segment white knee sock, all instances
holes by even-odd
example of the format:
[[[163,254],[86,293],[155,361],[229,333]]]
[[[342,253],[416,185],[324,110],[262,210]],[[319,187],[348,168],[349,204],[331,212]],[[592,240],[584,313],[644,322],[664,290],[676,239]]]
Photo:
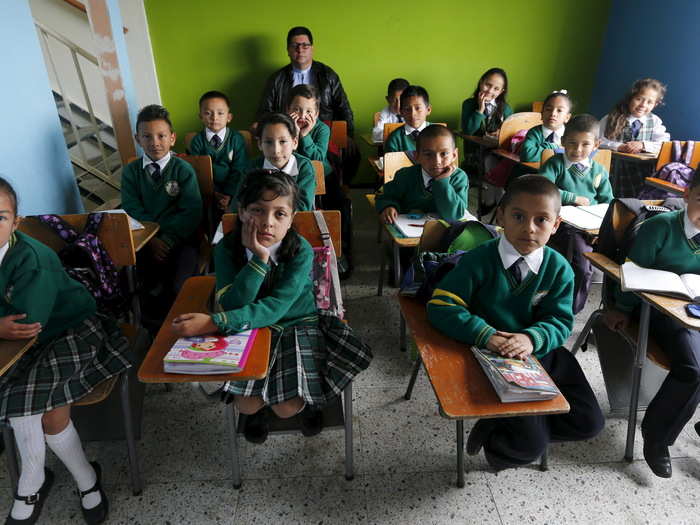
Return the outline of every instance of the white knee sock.
[[[95,471],[86,458],[79,436],[72,422],[70,419],[67,427],[58,434],[45,436],[46,442],[49,447],[64,464],[74,478],[80,491],[84,491],[93,487],[97,480]],[[101,499],[99,492],[92,492],[82,498],[83,507],[87,509],[93,508],[100,503]]]
[[[21,461],[21,471],[18,483],[17,492],[19,496],[27,496],[37,493],[45,481],[45,474],[44,470],[46,450],[42,425],[42,414],[18,417],[8,419],[13,430],[18,451]],[[32,513],[34,505],[28,505],[22,501],[14,500],[11,514],[14,519],[20,520],[27,519]]]

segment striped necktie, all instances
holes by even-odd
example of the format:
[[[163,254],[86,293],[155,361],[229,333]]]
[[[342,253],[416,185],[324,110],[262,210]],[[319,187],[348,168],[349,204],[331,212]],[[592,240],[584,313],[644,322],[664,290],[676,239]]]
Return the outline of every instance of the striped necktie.
[[[587,169],[585,164],[581,163],[575,163],[571,165],[579,172],[583,174],[586,170]]]
[[[546,137],[545,141],[549,143],[555,143],[555,134],[556,133],[552,132]]]
[[[695,244],[700,246],[700,233],[698,233],[691,238],[692,240]]]
[[[412,139],[416,142],[417,142],[418,137],[420,133],[416,128],[410,135],[411,135]]]
[[[433,189],[432,187],[433,185],[434,180],[435,179],[431,178],[427,181],[425,188],[428,193],[432,193]]]
[[[641,120],[637,119],[637,120],[633,121],[631,125],[631,128],[632,138],[636,140],[638,138],[640,131],[642,127],[642,123]]]
[[[520,262],[524,260],[524,258],[520,256],[508,269],[517,284],[520,284],[522,280],[522,274],[520,266]]]
[[[160,166],[157,162],[153,162],[148,166],[152,168],[151,172],[151,176],[153,180],[156,184],[160,183],[162,179],[162,175]]]
[[[214,148],[218,148],[221,145],[222,141],[219,135],[218,134],[214,134],[216,135],[213,135],[210,141],[212,145]]]

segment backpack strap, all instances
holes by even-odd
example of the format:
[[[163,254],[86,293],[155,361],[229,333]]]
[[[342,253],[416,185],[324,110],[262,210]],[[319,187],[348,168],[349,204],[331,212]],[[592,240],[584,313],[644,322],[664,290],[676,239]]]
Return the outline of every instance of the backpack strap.
[[[690,167],[694,150],[694,146],[695,142],[691,140],[687,140],[685,146],[682,159],[683,164]]]
[[[681,150],[681,142],[677,140],[673,140],[675,141],[672,141],[672,155],[671,162],[681,162],[682,153]]]
[[[74,242],[79,236],[78,232],[69,224],[63,219],[60,216],[52,214],[38,215],[38,220],[50,228],[64,241],[69,244]]]
[[[328,247],[330,251],[330,266],[332,286],[337,313],[341,320],[344,316],[344,310],[342,300],[342,296],[339,275],[337,265],[337,259],[335,251],[327,225],[322,212],[318,210],[314,210],[313,213],[323,241],[324,246]]]
[[[84,234],[87,233],[97,236],[98,231],[100,226],[103,219],[103,213],[90,213],[87,218],[87,221],[82,233]]]

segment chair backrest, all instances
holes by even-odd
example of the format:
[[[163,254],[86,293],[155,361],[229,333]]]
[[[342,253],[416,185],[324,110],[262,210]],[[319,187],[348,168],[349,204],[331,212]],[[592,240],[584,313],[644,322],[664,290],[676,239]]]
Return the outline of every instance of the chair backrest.
[[[310,211],[302,211],[297,212],[293,220],[293,225],[297,232],[309,242],[312,247],[320,247],[324,246],[322,237],[314,216],[314,212]],[[337,257],[341,257],[341,218],[340,211],[336,210],[321,210],[326,222]],[[223,214],[222,221],[222,230],[225,235],[232,231],[236,223],[236,214],[231,213]]]
[[[536,112],[541,113],[543,108],[543,101],[533,101],[532,104],[532,112]]]
[[[619,201],[613,201],[612,221],[613,233],[615,240],[618,245],[623,241],[624,234],[630,224],[637,216]],[[648,205],[661,206],[664,202],[661,200],[644,200],[642,202]]]
[[[673,142],[664,142],[657,158],[656,171],[660,170],[665,165],[672,162]],[[690,165],[691,168],[696,169],[700,161],[700,142],[694,142],[694,149]],[[681,146],[683,149],[686,145],[686,141],[682,141]]]
[[[373,127],[377,125],[381,117],[381,112],[375,112],[373,116]]]
[[[136,255],[128,217],[126,213],[105,213],[99,228],[97,235],[116,267],[136,265]],[[41,242],[58,253],[66,244],[53,229],[39,221],[35,215],[22,218],[18,230]],[[86,225],[88,214],[72,214],[59,216],[80,233]]]
[[[341,149],[347,148],[348,139],[347,128],[347,121],[331,121],[331,141],[335,144]]]
[[[244,139],[246,152],[248,157],[251,158],[254,154],[254,146],[252,134],[249,130],[238,130],[241,135]]]
[[[446,228],[444,224],[437,220],[428,220],[424,225],[423,231],[419,243],[419,251],[438,251],[440,246],[440,242],[444,235]]]
[[[179,157],[190,164],[195,170],[202,200],[205,223],[205,230],[208,234],[213,231],[213,219],[214,193],[213,170],[211,159],[208,155],[194,156],[196,155],[180,155]]]
[[[325,180],[323,162],[316,160],[312,160],[311,162],[314,168],[316,182],[316,186],[315,195],[326,195]]]
[[[398,170],[405,167],[409,167],[413,165],[411,159],[407,156],[405,152],[389,152],[384,154],[384,183],[390,182],[394,177]]]
[[[403,122],[399,123],[387,123],[384,125],[383,136],[383,142],[386,142],[389,136],[394,131],[400,127],[404,126]]]
[[[498,134],[498,148],[505,148],[509,139],[519,131],[525,129],[529,129],[542,123],[541,113],[533,112],[522,112],[518,113],[514,113],[503,122]]]
[[[186,132],[184,139],[184,143],[186,151],[189,151],[190,146],[193,139],[196,136],[197,132],[188,132],[187,134]]]
[[[605,168],[608,173],[610,172],[612,154],[611,150],[603,149],[598,149],[593,158],[593,160],[600,164]],[[541,159],[540,164],[541,166],[555,154],[554,150],[550,149],[544,149],[541,155]]]

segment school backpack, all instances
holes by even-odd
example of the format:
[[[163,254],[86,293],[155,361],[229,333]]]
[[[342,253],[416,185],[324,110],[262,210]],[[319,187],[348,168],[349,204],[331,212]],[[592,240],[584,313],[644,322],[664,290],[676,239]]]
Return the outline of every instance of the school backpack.
[[[94,298],[97,304],[98,311],[107,315],[119,317],[126,312],[127,302],[126,297],[120,284],[119,275],[112,260],[97,236],[97,232],[102,221],[103,213],[90,213],[82,233],[78,233],[73,227],[57,215],[42,215],[38,216],[39,221],[51,228],[66,244],[57,254],[69,276],[84,285]]]
[[[660,168],[653,176],[657,178],[674,184],[684,188],[687,187],[691,180],[695,171],[690,166],[694,150],[694,141],[688,140],[682,150],[681,141],[672,141],[672,160]],[[649,200],[671,198],[675,195],[667,191],[649,186],[645,186],[640,193],[639,199]]]
[[[324,246],[312,248],[314,253],[311,274],[316,305],[319,311],[342,319],[344,318],[344,312],[336,254],[325,219],[321,211],[317,210],[313,212]]]
[[[513,168],[516,164],[515,162],[509,159],[501,159],[485,176],[486,181],[491,184],[498,187],[505,187]],[[525,138],[529,130],[527,129],[523,129],[518,131],[511,137],[506,145],[507,149],[513,153],[519,153]]]

